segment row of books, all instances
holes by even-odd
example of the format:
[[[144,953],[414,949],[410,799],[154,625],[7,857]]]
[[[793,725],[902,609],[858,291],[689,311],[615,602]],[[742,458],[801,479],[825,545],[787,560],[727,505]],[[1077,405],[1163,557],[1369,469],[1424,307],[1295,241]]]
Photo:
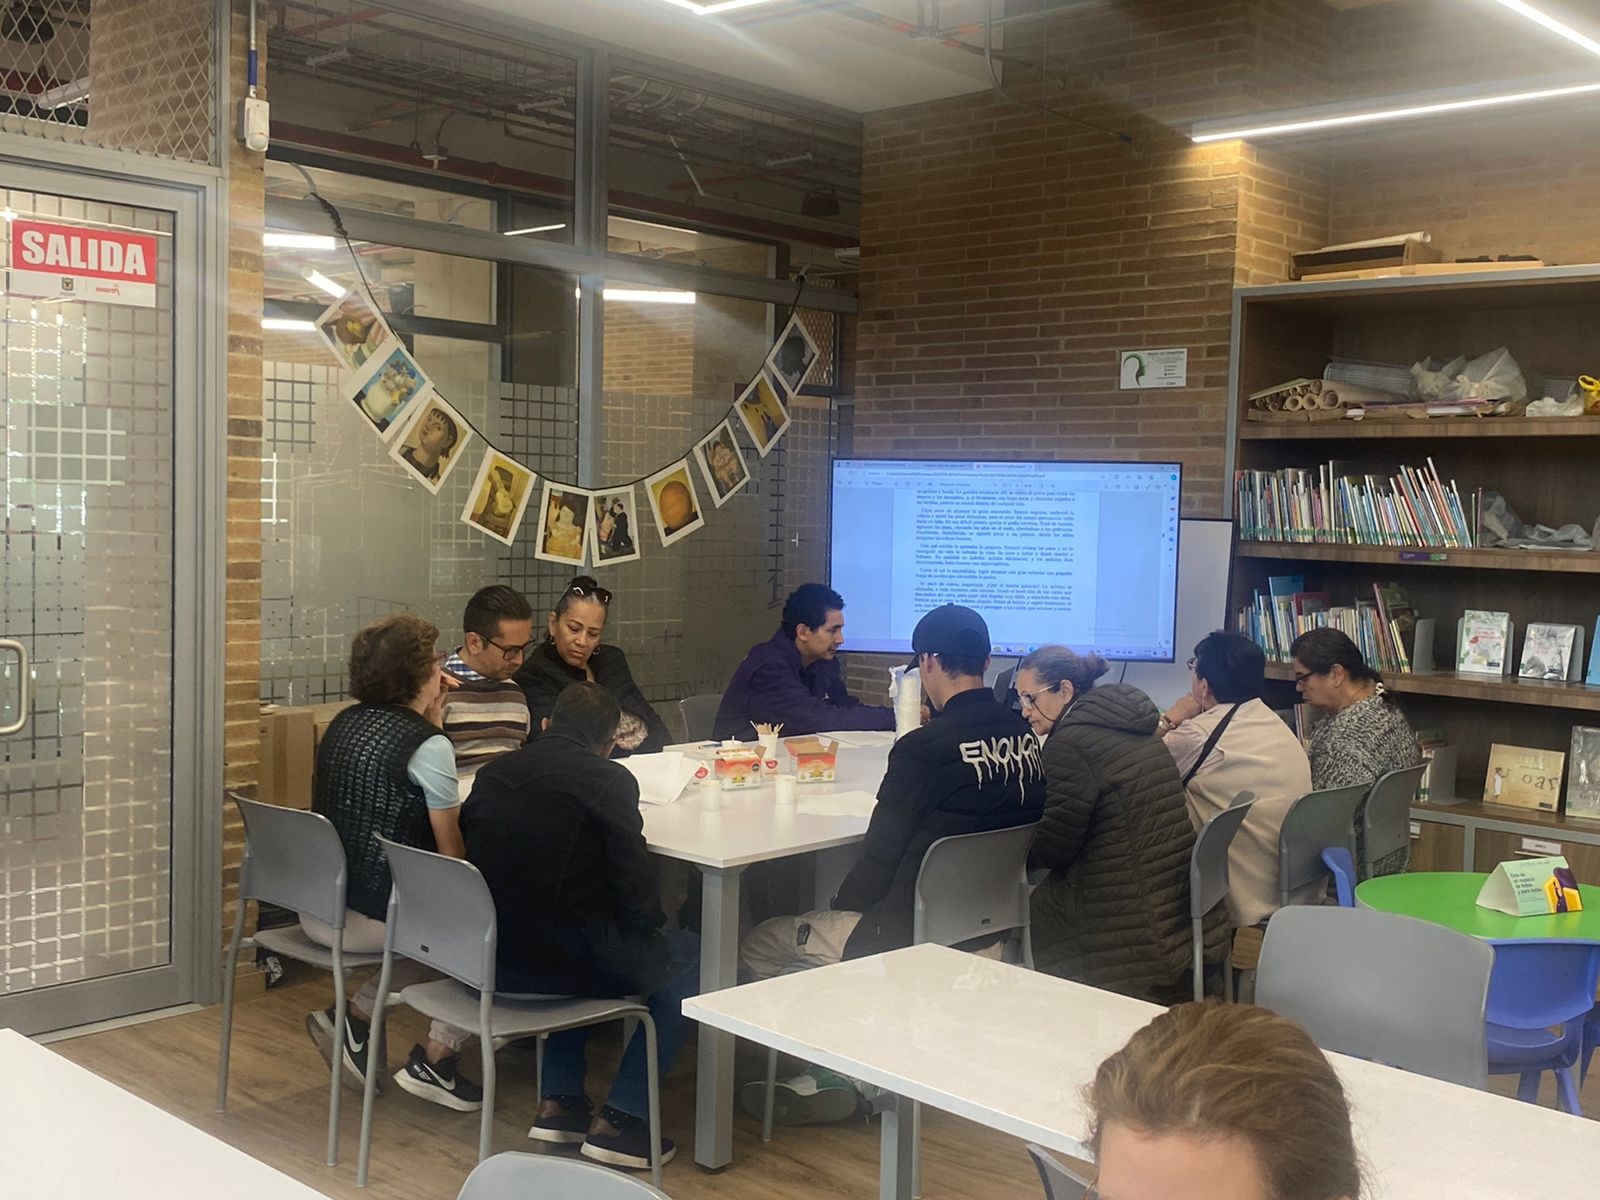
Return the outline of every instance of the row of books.
[[[1491,745],[1483,796],[1484,803],[1551,811],[1557,811],[1565,782],[1565,814],[1570,817],[1600,820],[1600,727],[1574,726],[1571,731],[1570,752],[1499,744]]]
[[[1582,679],[1590,685],[1600,685],[1600,621],[1596,627],[1596,638],[1586,664],[1584,659],[1585,629],[1579,625],[1532,621],[1525,631],[1520,659],[1514,659],[1515,627],[1508,612],[1467,610],[1458,624],[1456,664],[1457,672],[1504,677],[1510,675],[1514,660],[1518,678],[1573,682]]]
[[[1335,628],[1345,633],[1361,650],[1366,661],[1381,671],[1408,673],[1416,669],[1431,669],[1431,624],[1423,664],[1416,667],[1417,615],[1397,582],[1372,583],[1372,600],[1357,597],[1348,604],[1332,604],[1328,592],[1306,591],[1303,576],[1276,576],[1268,578],[1268,592],[1257,591],[1251,604],[1238,611],[1235,630],[1259,644],[1270,662],[1291,662],[1290,648],[1298,636],[1316,628]]]
[[[1457,548],[1471,548],[1477,516],[1470,520],[1454,479],[1445,484],[1430,458],[1424,468],[1401,466],[1389,474],[1361,472],[1336,459],[1315,468],[1284,468],[1277,470],[1239,470],[1236,474],[1236,513],[1241,538],[1259,541]]]

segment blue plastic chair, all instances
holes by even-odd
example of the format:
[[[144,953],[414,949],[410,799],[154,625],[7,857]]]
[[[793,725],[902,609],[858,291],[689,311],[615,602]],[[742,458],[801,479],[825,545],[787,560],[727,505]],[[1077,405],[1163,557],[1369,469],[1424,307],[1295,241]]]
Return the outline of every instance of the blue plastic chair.
[[[1345,847],[1327,847],[1321,853],[1321,860],[1331,873],[1335,886],[1338,906],[1346,908],[1355,908],[1354,885],[1356,870],[1353,854]]]
[[[1565,1112],[1582,1116],[1575,1070],[1583,1051],[1584,1030],[1595,1003],[1596,988],[1600,981],[1600,943],[1541,940],[1493,941],[1496,957],[1486,1009],[1489,1074],[1519,1074],[1518,1099],[1535,1104],[1542,1072],[1549,1069],[1557,1075],[1558,1105]]]
[[[1584,1025],[1583,1042],[1579,1082],[1580,1088],[1586,1080],[1591,1060],[1597,1047],[1600,1047],[1600,1003],[1597,1003],[1591,1011]]]

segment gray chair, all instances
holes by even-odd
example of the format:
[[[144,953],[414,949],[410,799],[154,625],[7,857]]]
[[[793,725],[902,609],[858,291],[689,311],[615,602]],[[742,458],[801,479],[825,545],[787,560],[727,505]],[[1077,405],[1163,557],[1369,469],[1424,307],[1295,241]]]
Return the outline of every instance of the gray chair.
[[[1229,886],[1229,857],[1232,842],[1249,813],[1254,801],[1253,795],[1246,792],[1239,795],[1230,807],[1211,818],[1198,832],[1191,856],[1189,879],[1191,899],[1193,998],[1198,1001],[1204,1000],[1204,918],[1227,897]],[[1232,973],[1226,955],[1223,962],[1225,999],[1233,1001]]]
[[[344,953],[341,944],[346,911],[347,862],[340,838],[328,819],[316,813],[284,808],[230,794],[243,819],[246,841],[240,876],[238,910],[223,972],[223,997],[216,1108],[226,1111],[235,978],[249,901],[272,903],[323,922],[342,934],[331,948],[308,939],[298,924],[286,928],[257,930],[254,944],[279,956],[330,971],[334,978],[335,1004],[326,1163],[336,1166],[341,1092],[340,1081],[347,1000],[344,984],[346,972],[380,965],[381,955]]]
[[[1358,864],[1359,872],[1358,878],[1363,880],[1372,876],[1375,864],[1387,856],[1408,848],[1410,843],[1410,812],[1427,765],[1426,763],[1385,773],[1373,784],[1359,815],[1362,856]]]
[[[632,999],[593,999],[565,996],[496,994],[497,918],[491,894],[479,870],[466,861],[401,845],[378,836],[393,875],[378,994],[387,996],[394,956],[404,957],[437,970],[450,978],[407,986],[399,995],[403,1003],[431,1018],[475,1032],[480,1040],[483,1096],[479,1138],[479,1161],[489,1158],[495,1095],[494,1049],[512,1040],[631,1018],[641,1023],[646,1037],[652,1176],[658,1187],[661,1179],[659,1090],[655,1025],[646,1006]],[[357,1186],[366,1187],[377,1070],[368,1070],[364,1095]],[[373,1044],[383,1044],[375,1028]]]
[[[1294,892],[1320,880],[1325,883],[1332,877],[1321,857],[1326,848],[1338,846],[1354,852],[1354,823],[1357,811],[1369,791],[1365,785],[1310,792],[1296,800],[1286,812],[1279,836],[1280,905],[1289,906]]]
[[[1029,1144],[1026,1148],[1038,1171],[1047,1200],[1079,1200],[1087,1194],[1091,1182],[1081,1178],[1036,1144]]]
[[[667,1200],[666,1194],[643,1181],[604,1167],[555,1156],[520,1152],[503,1152],[483,1160],[470,1174],[460,1190],[457,1200]]]
[[[1326,906],[1297,906],[1278,910],[1269,921],[1257,971],[1256,1003],[1300,1023],[1323,1049],[1365,1058],[1468,1087],[1485,1088],[1487,1080],[1485,1009],[1495,950],[1488,943],[1430,922],[1375,910]]]
[[[686,741],[691,742],[706,741],[712,739],[715,720],[722,698],[720,694],[697,694],[678,700],[678,706]]]

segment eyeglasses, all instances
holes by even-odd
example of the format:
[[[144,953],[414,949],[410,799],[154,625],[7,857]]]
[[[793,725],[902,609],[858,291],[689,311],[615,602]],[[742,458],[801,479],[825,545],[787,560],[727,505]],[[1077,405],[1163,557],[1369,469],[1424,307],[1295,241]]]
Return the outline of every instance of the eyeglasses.
[[[1038,696],[1058,692],[1063,684],[1059,681],[1042,689],[1038,692],[1028,692],[1018,691],[1019,700],[1026,706],[1034,709],[1038,708]]]
[[[566,594],[582,599],[590,598],[602,604],[603,607],[608,607],[612,599],[612,592],[605,588],[597,585],[591,588],[578,584],[573,584],[567,590]]]
[[[1307,680],[1320,673],[1319,672],[1310,671],[1306,672],[1293,672],[1293,680],[1296,686],[1300,686]]]
[[[1197,660],[1194,656],[1187,659],[1186,666],[1189,671],[1193,672],[1196,666]]]
[[[506,646],[489,637],[483,637],[486,644],[499,650],[505,659],[509,661],[518,658],[526,658],[536,643],[532,641],[522,644]]]

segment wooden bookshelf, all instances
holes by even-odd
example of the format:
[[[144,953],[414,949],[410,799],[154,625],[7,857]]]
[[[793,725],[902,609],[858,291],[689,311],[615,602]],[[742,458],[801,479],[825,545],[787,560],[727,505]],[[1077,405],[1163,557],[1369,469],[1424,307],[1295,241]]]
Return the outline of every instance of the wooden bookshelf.
[[[1382,418],[1299,423],[1249,420],[1249,394],[1297,377],[1319,377],[1332,358],[1405,367],[1427,356],[1478,355],[1502,345],[1510,350],[1537,398],[1548,380],[1600,374],[1600,265],[1485,274],[1285,284],[1235,290],[1228,476],[1237,469],[1315,468],[1334,459],[1352,473],[1392,474],[1400,465],[1420,466],[1430,460],[1466,501],[1479,489],[1498,491],[1526,524],[1593,528],[1600,508],[1600,418]],[[1230,621],[1274,575],[1303,575],[1305,591],[1326,592],[1333,606],[1371,599],[1374,582],[1398,583],[1419,615],[1435,618],[1434,662],[1453,665],[1456,621],[1468,609],[1509,612],[1517,630],[1512,662],[1519,661],[1526,627],[1535,620],[1577,624],[1592,638],[1600,611],[1600,552],[1411,548],[1338,544],[1240,541],[1232,572]],[[1456,796],[1480,796],[1491,742],[1568,751],[1574,724],[1600,725],[1600,689],[1577,684],[1466,675],[1445,671],[1384,676],[1414,728],[1440,731],[1457,749]],[[1508,829],[1549,830],[1565,817],[1515,809],[1490,814],[1477,804],[1430,806],[1439,820],[1460,821],[1459,807],[1509,837]],[[1271,665],[1268,702],[1284,708],[1296,702],[1291,667]],[[1600,823],[1578,820],[1570,830],[1593,840]]]

